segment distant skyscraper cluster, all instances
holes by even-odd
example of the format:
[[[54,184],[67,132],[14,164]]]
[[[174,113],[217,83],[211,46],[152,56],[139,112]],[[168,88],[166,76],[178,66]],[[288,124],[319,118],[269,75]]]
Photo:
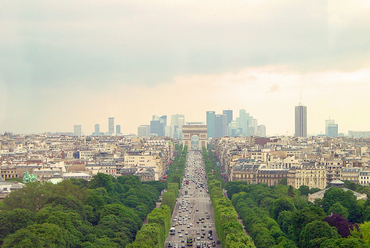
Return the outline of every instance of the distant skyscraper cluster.
[[[266,137],[266,127],[263,125],[258,125],[258,121],[251,116],[243,109],[239,111],[239,118],[238,116],[234,122],[233,117],[233,110],[223,110],[223,114],[216,114],[215,111],[207,111],[206,114],[207,134],[208,138],[217,137],[229,136],[233,137],[238,136],[255,136]]]
[[[95,124],[94,133],[93,131],[92,136],[103,136],[107,135],[108,136],[119,135],[123,134],[121,132],[121,125],[116,125],[116,133],[114,133],[114,117],[109,117],[108,120],[108,132],[104,133],[105,132],[100,132],[100,124]],[[77,136],[81,136],[82,134],[82,129],[81,125],[74,125],[74,135]]]
[[[298,137],[307,137],[307,106],[303,106],[300,102],[299,106],[295,106],[295,136]],[[339,136],[338,128],[338,124],[337,123],[336,125],[335,120],[329,118],[329,119],[325,121],[325,136],[331,137],[335,137]],[[340,134],[343,135],[344,137],[344,134]]]
[[[168,125],[167,120],[167,115],[164,115],[160,117],[155,115],[152,116],[152,120],[150,121],[150,125],[140,125],[138,128],[138,136],[140,137],[161,136],[165,136],[173,138],[182,138],[182,127],[185,123],[185,116],[181,114],[176,114],[171,116],[171,123],[172,124]]]

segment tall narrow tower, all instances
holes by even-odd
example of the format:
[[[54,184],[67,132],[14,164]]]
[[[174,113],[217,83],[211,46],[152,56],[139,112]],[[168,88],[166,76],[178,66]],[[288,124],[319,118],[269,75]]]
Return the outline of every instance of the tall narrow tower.
[[[300,104],[299,106],[295,106],[295,136],[300,137],[307,137],[307,107]]]
[[[215,111],[207,111],[206,113],[206,117],[207,133],[207,137],[209,138],[213,138],[215,134]]]
[[[108,120],[108,125],[109,129],[108,131],[109,135],[113,135],[114,133],[114,117],[109,117]]]

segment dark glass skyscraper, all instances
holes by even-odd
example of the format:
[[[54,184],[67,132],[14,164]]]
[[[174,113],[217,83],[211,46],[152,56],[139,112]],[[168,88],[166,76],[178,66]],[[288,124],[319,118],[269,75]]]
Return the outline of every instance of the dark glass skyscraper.
[[[295,136],[300,137],[307,137],[307,107],[305,106],[300,105],[295,107]]]
[[[207,111],[206,113],[206,117],[207,133],[207,138],[211,138],[216,136],[214,136],[215,122],[215,111]]]
[[[167,115],[164,115],[159,118],[160,122],[164,124],[164,126],[167,126]]]
[[[337,137],[338,135],[338,124],[329,124],[328,127],[328,132],[327,136],[332,137]]]
[[[222,137],[226,135],[227,133],[227,116],[224,114],[217,114],[219,115],[215,115],[214,122],[214,137]]]
[[[150,123],[150,134],[157,134],[159,136],[164,136],[164,123],[162,123],[158,120],[152,120]]]
[[[121,126],[120,125],[116,125],[116,133],[117,135],[121,134]]]
[[[226,125],[229,125],[233,119],[233,111],[231,110],[223,110],[223,114],[224,114],[226,115],[227,123]]]

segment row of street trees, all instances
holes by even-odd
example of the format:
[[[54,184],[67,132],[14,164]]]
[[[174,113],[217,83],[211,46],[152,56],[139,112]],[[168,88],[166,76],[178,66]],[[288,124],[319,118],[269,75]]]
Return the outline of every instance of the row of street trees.
[[[222,179],[220,172],[214,159],[212,151],[207,152],[207,150],[203,147],[203,158],[205,163],[205,167],[207,178],[209,191],[213,207],[215,219],[215,224],[218,236],[219,237],[224,248],[232,248],[236,247],[241,248],[251,248],[255,247],[251,238],[245,234],[243,230],[243,226],[238,222],[237,214],[230,200],[223,196]],[[221,179],[221,181],[216,179],[217,178]]]
[[[347,191],[337,188],[331,188],[327,190],[322,200],[317,201],[313,204],[307,201],[307,190],[304,186],[298,190],[286,185],[280,185],[268,187],[266,184],[249,185],[245,182],[228,182],[225,187],[228,191],[228,195],[232,197],[232,203],[242,219],[247,230],[253,239],[257,248],[272,247],[318,247],[322,248],[337,247],[370,247],[369,239],[370,222],[366,222],[368,206],[370,206],[370,201],[357,201],[352,191]]]
[[[181,146],[177,146],[178,150],[174,162],[170,165],[169,170],[166,181],[167,188],[166,192],[162,195],[162,203],[161,207],[153,210],[147,217],[147,223],[141,228],[136,237],[135,241],[127,246],[129,248],[163,248],[166,239],[171,225],[171,215],[176,203],[176,200],[178,196],[181,183],[181,179],[184,173],[186,162],[187,147],[185,146],[183,150]]]

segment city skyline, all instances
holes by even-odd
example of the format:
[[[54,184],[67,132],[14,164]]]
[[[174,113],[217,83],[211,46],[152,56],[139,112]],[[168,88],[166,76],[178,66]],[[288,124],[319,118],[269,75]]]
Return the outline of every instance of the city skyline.
[[[367,130],[360,130],[350,129],[346,131],[341,130],[339,133],[338,128],[338,124],[335,124],[335,119],[328,119],[322,120],[323,127],[323,131],[320,131],[320,133],[312,133],[307,126],[307,106],[299,105],[295,107],[294,116],[294,129],[291,134],[289,131],[288,136],[306,137],[309,136],[324,135],[332,137],[338,136],[338,134],[346,135],[350,135],[351,132],[369,132],[370,128]],[[152,115],[152,120],[148,120],[148,124],[139,124],[133,132],[123,133],[121,130],[121,125],[115,125],[115,128],[120,131],[111,133],[112,128],[109,124],[114,125],[114,117],[108,117],[108,123],[106,128],[107,132],[104,132],[104,127],[102,132],[99,132],[100,128],[101,124],[96,124],[92,125],[92,129],[91,126],[83,127],[83,125],[78,125],[74,124],[71,130],[59,130],[54,132],[57,133],[76,133],[76,127],[77,125],[80,133],[81,134],[76,136],[85,135],[83,136],[116,135],[120,134],[123,135],[135,134],[137,135],[139,127],[147,127],[148,131],[147,135],[142,136],[150,136],[151,123],[152,123],[156,117],[159,124],[160,119],[164,117],[167,118],[167,114],[160,117],[156,115]],[[214,114],[214,118],[221,115],[227,115],[225,114],[215,114],[216,111],[206,111],[204,121],[194,121],[183,123],[202,123],[207,124],[207,116],[209,112]],[[46,130],[45,132],[23,133],[14,133],[16,134],[31,134],[54,133]],[[301,127],[297,119],[304,118],[305,120],[305,127]],[[287,135],[287,133],[283,134],[271,134],[265,130],[266,136],[274,136]],[[172,122],[168,122],[166,126],[162,125],[163,130],[163,134],[166,132],[164,128],[172,126]],[[241,111],[247,114],[249,118],[256,120],[250,114],[252,113],[246,113],[244,109],[240,109],[239,112]],[[230,122],[237,123],[240,116],[240,112],[238,117],[234,116],[235,117]],[[307,135],[296,134],[298,127],[298,130],[303,128],[302,132]],[[334,129],[335,136],[331,133],[333,130],[328,132],[328,126]],[[173,117],[178,115],[184,117],[185,119],[185,115],[181,114],[173,114],[169,117]],[[253,136],[259,136],[257,135],[260,124],[254,128],[256,128],[256,134]],[[225,130],[226,134],[223,136],[229,136],[229,131]],[[300,114],[302,106],[305,113]],[[266,125],[261,124],[262,128],[266,129]],[[233,110],[228,109],[227,111],[233,112]],[[91,128],[92,132],[87,131],[84,129],[90,130]],[[13,133],[15,132],[8,131],[4,131]],[[97,130],[99,133],[99,135],[97,135]],[[168,135],[162,135],[165,136],[170,136]],[[210,137],[215,137],[211,135]],[[222,110],[223,113],[225,110]],[[172,132],[175,130],[171,130]]]
[[[350,130],[367,132],[370,128],[370,102],[367,97],[370,90],[370,51],[369,46],[370,20],[370,2],[366,0],[309,1],[277,0],[236,0],[211,2],[155,0],[127,1],[108,0],[83,2],[68,0],[62,2],[35,0],[31,2],[14,1],[2,2],[0,40],[0,133],[9,132],[24,134],[50,132],[73,132],[73,124],[81,125],[83,134],[92,134],[96,123],[100,123],[100,130],[108,130],[107,117],[114,116],[121,125],[121,134],[137,133],[137,127],[148,123],[154,112],[169,115],[183,113],[189,121],[206,122],[204,113],[209,110],[220,113],[227,108],[236,112],[243,108],[266,126],[268,135],[294,135],[294,113],[291,109],[299,103],[302,91],[302,104],[308,107],[307,119],[308,134],[325,134],[325,121],[329,115],[338,123],[340,133],[346,133]]]

